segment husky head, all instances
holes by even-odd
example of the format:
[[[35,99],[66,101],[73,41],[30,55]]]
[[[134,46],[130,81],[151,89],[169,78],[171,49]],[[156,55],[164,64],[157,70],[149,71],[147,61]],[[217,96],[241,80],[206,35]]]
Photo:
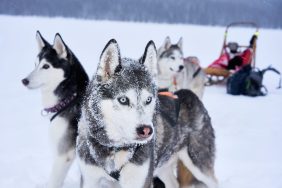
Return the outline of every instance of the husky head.
[[[75,91],[86,87],[86,83],[81,82],[87,82],[88,78],[84,70],[78,60],[64,42],[58,32],[55,36],[53,45],[50,45],[42,36],[38,30],[36,36],[39,52],[37,56],[34,70],[25,78],[22,81],[23,84],[30,89],[35,89],[40,88],[45,91],[50,91],[57,95],[62,95],[67,91],[62,91],[68,89],[68,92],[77,92]],[[72,81],[66,79],[72,78]],[[82,84],[78,84],[79,81]]]
[[[146,143],[152,139],[154,132],[153,124],[157,99],[157,88],[155,80],[157,76],[157,55],[154,43],[151,40],[147,45],[144,54],[139,60],[135,60],[127,58],[121,58],[119,47],[116,41],[112,38],[108,43],[102,52],[96,74],[88,86],[82,110],[84,118],[88,126],[87,128],[93,137],[98,140],[101,144],[109,146],[123,146],[135,144],[142,144]]]
[[[168,37],[166,37],[166,38],[163,45],[159,48],[158,53],[158,66],[159,74],[161,75],[165,75],[168,77],[170,77],[177,72],[181,71],[184,68],[183,63],[183,55],[182,42],[182,38],[180,38],[177,44],[171,44],[170,38]]]

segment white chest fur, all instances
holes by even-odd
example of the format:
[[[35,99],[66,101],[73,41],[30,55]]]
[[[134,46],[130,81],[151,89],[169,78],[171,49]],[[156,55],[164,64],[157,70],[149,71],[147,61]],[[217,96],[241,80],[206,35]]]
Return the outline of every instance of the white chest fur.
[[[51,124],[49,128],[49,132],[50,140],[52,144],[53,148],[55,151],[55,153],[59,151],[56,150],[59,148],[57,148],[62,140],[63,136],[65,136],[65,135],[67,131],[66,131],[68,127],[68,123],[65,118],[62,118],[58,116],[51,122]]]
[[[133,152],[131,151],[119,150],[121,151],[114,152],[108,157],[107,157],[105,166],[105,170],[110,173],[111,172],[120,170],[125,164],[129,161],[133,154]]]

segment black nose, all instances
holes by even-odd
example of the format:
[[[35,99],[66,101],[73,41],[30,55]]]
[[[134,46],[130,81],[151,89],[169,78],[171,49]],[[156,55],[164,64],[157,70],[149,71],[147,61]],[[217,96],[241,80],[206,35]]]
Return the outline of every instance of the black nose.
[[[22,79],[22,81],[23,85],[27,86],[29,84],[29,80],[25,78],[26,79]]]
[[[179,71],[181,71],[184,67],[185,66],[181,65],[179,67]]]
[[[148,138],[153,132],[153,128],[152,130],[151,126],[147,125],[142,125],[140,126],[136,129],[137,133],[137,135],[141,138]]]

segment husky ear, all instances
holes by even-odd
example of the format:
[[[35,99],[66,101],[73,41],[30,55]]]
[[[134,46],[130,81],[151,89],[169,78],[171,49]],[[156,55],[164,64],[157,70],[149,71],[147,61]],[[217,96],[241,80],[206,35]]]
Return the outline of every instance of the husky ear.
[[[155,45],[153,41],[151,39],[146,46],[145,51],[142,57],[141,62],[143,64],[147,67],[152,76],[156,79],[157,77],[158,72],[157,65],[157,53]]]
[[[55,36],[54,40],[53,49],[55,49],[55,50],[60,58],[65,58],[66,60],[67,56],[67,48],[65,44],[62,39],[62,38],[58,32]]]
[[[107,44],[103,50],[101,55],[100,57],[100,61],[97,70],[98,81],[107,81],[115,72],[118,67],[121,67],[121,59],[119,47],[117,42],[115,39],[111,39]]]
[[[171,45],[171,41],[169,36],[168,35],[165,39],[163,46],[166,51]]]
[[[39,51],[41,51],[43,47],[47,45],[48,44],[49,44],[42,36],[40,32],[38,30],[36,33],[36,38],[38,46]]]
[[[181,50],[183,50],[183,38],[181,36],[177,44],[177,45]]]

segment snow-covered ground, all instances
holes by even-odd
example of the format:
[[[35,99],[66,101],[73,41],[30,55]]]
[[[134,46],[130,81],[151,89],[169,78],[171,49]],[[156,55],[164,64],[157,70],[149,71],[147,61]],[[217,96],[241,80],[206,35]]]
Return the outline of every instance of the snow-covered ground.
[[[43,36],[52,43],[55,33],[59,32],[66,43],[77,56],[91,77],[95,71],[99,56],[104,46],[110,38],[116,38],[121,48],[122,55],[135,58],[139,58],[143,52],[146,44],[150,39],[154,40],[157,46],[161,45],[167,35],[171,36],[173,42],[177,42],[181,35],[184,39],[184,54],[198,56],[203,67],[211,63],[219,55],[223,39],[224,27],[210,27],[187,25],[177,25],[100,21],[91,21],[57,18],[18,17],[0,16],[0,83],[1,87],[0,96],[1,131],[0,142],[0,188],[19,188],[42,187],[47,181],[50,171],[52,159],[52,154],[48,142],[48,131],[49,120],[40,116],[41,104],[40,91],[29,91],[21,84],[21,80],[34,68],[35,57],[38,53],[35,38],[36,30],[40,30]],[[269,90],[269,95],[265,97],[252,98],[248,97],[227,95],[224,86],[207,86],[203,101],[210,114],[216,133],[216,143],[217,149],[215,171],[221,188],[263,188],[267,187],[276,188],[282,188],[282,90],[275,90],[278,83],[278,76],[267,72],[264,82]],[[257,57],[257,66],[263,68],[271,64],[282,72],[282,30],[261,29],[258,42]],[[79,169],[75,163],[69,172],[64,188],[72,188],[79,187]],[[241,28],[230,34],[237,41],[243,41],[247,44],[254,30]]]

